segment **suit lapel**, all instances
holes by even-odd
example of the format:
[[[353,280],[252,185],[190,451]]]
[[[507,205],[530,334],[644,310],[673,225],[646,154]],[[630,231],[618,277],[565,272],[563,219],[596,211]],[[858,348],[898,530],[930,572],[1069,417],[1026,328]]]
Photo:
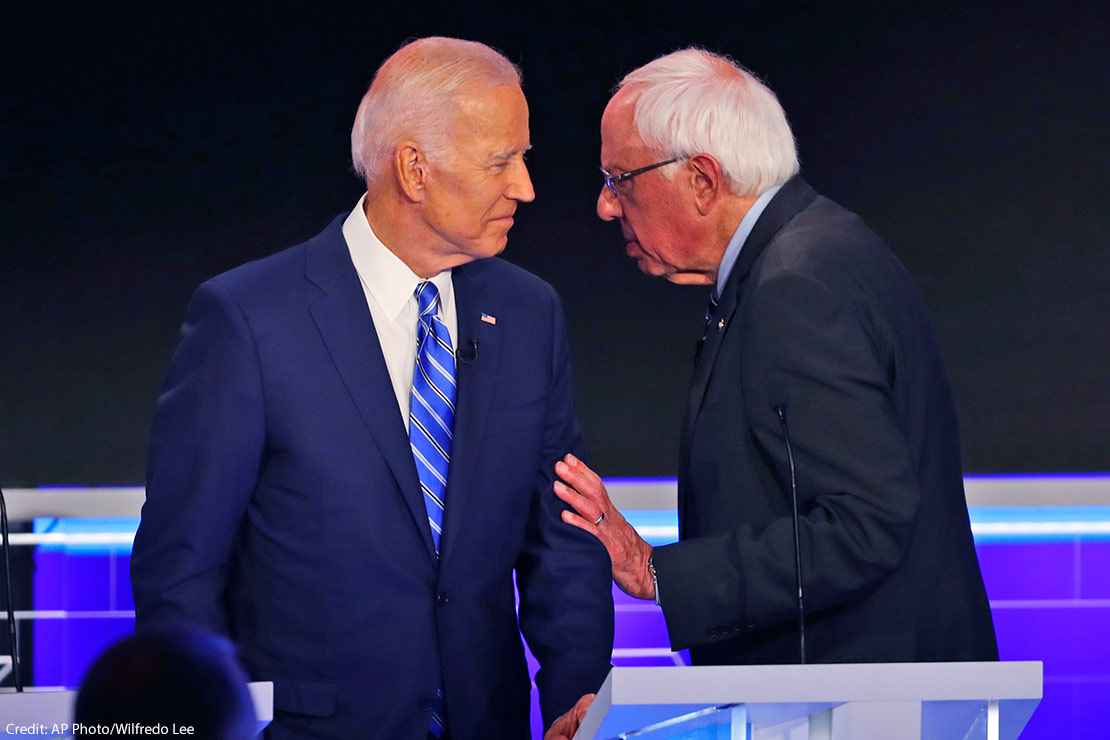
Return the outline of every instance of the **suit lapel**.
[[[497,307],[490,302],[491,293],[482,277],[482,267],[479,261],[457,268],[452,273],[458,323],[457,374],[457,407],[448,481],[442,558],[447,560],[465,530],[465,519],[471,496],[479,486],[474,480],[482,451],[480,444],[491,401],[495,393],[497,371],[500,358],[500,332],[497,326],[481,320],[482,313],[496,314]],[[472,341],[477,341],[475,356],[470,360],[462,359]],[[500,321],[511,320],[509,316],[502,316]]]
[[[683,435],[683,466],[687,466],[690,439],[703,403],[721,345],[740,301],[742,287],[754,264],[764,252],[773,238],[789,220],[806,207],[816,198],[816,192],[799,176],[795,176],[777,193],[760,216],[743,247],[728,279],[715,314],[710,320],[705,343],[698,356],[689,395]]]
[[[323,234],[308,245],[306,259],[306,276],[326,293],[311,304],[310,310],[328,350],[361,416],[387,463],[416,525],[421,533],[430,557],[435,553],[412,453],[376,331],[366,303],[366,299],[341,231],[343,217],[339,217]]]
[[[713,368],[725,333],[728,329],[737,305],[735,285],[730,281],[706,327],[704,343],[701,347],[696,360],[688,400],[685,432],[684,436],[688,436],[699,413]]]

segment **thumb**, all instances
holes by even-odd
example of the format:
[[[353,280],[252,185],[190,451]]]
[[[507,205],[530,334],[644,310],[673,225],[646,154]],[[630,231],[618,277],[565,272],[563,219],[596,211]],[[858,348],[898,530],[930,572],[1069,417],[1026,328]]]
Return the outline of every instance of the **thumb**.
[[[597,694],[590,693],[582,696],[576,704],[574,708],[575,719],[580,722],[584,717],[595,698]]]

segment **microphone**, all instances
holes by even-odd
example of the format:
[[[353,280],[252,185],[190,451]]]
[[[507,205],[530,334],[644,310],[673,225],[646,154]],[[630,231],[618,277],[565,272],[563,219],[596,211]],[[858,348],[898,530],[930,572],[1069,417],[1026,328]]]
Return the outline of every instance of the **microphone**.
[[[785,405],[780,403],[773,407],[779,419],[784,435],[790,474],[790,483],[792,502],[792,516],[797,595],[799,638],[799,664],[806,664],[805,631],[806,626],[805,615],[802,562],[800,548],[800,531],[796,475]]]
[[[23,687],[17,639],[17,630],[14,612],[14,606],[10,560],[10,550],[9,531],[6,504],[2,490],[0,488],[0,530],[4,569],[6,588],[6,612],[12,656],[13,680],[17,692],[23,692]]]
[[[479,343],[477,339],[460,340],[460,347],[458,353],[459,360],[464,363],[469,363],[475,361],[478,357]]]

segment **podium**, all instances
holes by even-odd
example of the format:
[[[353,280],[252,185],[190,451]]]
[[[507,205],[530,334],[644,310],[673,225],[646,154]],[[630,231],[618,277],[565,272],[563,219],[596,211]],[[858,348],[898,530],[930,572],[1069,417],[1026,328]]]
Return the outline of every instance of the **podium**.
[[[1018,737],[1041,699],[1043,690],[1043,667],[1041,662],[951,662],[930,663],[672,667],[613,667],[575,736],[576,740],[620,738],[702,740],[846,740],[850,738],[893,740],[1006,740]]]
[[[73,706],[78,692],[72,690],[28,686],[22,694],[10,689],[0,690],[0,737],[44,737],[63,738],[71,736],[70,728],[73,718]],[[255,712],[257,732],[261,732],[273,720],[273,682],[253,682],[248,685]]]

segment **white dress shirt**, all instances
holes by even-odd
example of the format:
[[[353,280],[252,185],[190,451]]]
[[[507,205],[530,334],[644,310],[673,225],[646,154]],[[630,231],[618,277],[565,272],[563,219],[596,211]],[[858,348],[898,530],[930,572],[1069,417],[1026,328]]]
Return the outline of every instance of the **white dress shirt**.
[[[408,429],[411,389],[416,357],[416,335],[418,304],[414,293],[417,285],[423,281],[374,234],[364,212],[365,193],[344,223],[342,231],[362,286],[404,423]],[[452,348],[457,348],[458,331],[451,270],[446,270],[429,279],[438,289],[440,298],[439,315],[449,329]]]

